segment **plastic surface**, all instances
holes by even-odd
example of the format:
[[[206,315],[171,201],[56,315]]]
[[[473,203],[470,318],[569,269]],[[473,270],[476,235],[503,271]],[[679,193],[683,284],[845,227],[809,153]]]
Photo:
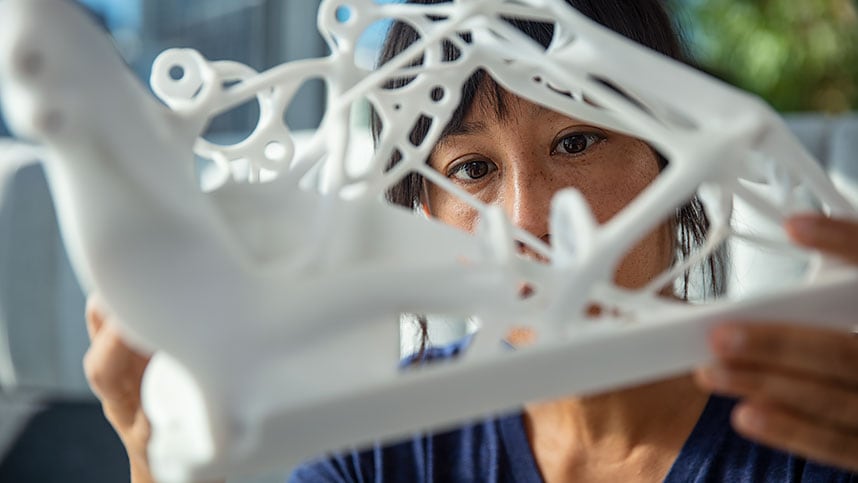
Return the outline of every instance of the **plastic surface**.
[[[137,83],[98,27],[72,5],[60,0],[1,0],[0,5],[0,94],[7,119],[16,135],[39,142],[68,251],[84,285],[101,293],[129,341],[144,350],[157,352],[144,378],[143,401],[154,428],[148,458],[160,481],[184,481],[290,466],[324,452],[513,407],[525,401],[605,390],[682,372],[709,359],[704,336],[711,324],[729,317],[772,319],[850,327],[855,323],[858,271],[801,251],[784,239],[763,239],[729,225],[734,196],[775,224],[810,201],[828,214],[854,218],[857,214],[769,107],[759,100],[647,50],[594,24],[560,1],[463,1],[431,6],[376,4],[373,0],[323,1],[317,21],[333,53],[328,57],[285,64],[260,74],[233,62],[209,62],[192,50],[168,50],[155,63],[151,85],[166,107]],[[550,247],[513,226],[497,208],[480,205],[482,224],[472,235],[382,203],[381,194],[412,170],[452,192],[457,188],[423,163],[458,101],[460,86],[476,68],[483,68],[508,90],[567,115],[644,139],[671,160],[665,172],[630,205],[604,225],[597,225],[581,193],[569,189],[555,195],[550,221],[554,242]],[[731,236],[808,258],[807,274],[793,285],[761,297],[694,305],[659,297],[662,288]],[[638,291],[623,290],[611,282],[616,265],[629,249],[697,192],[703,197],[712,226],[706,249]],[[398,319],[401,312],[472,315],[482,322],[475,344],[459,360],[410,371],[398,371]],[[355,41],[373,22],[391,18],[407,21],[422,35],[420,41],[377,71],[365,71],[354,62]],[[282,115],[300,85],[313,77],[326,81],[328,108],[322,123],[299,156]],[[258,129],[240,144],[220,147],[199,138],[209,118],[256,97],[262,112]],[[347,167],[353,103],[369,101],[385,125],[378,150],[362,171]],[[500,16],[556,22],[555,38],[547,50],[526,38]],[[217,163],[225,172],[220,188],[203,194],[194,173],[194,152]],[[536,344],[509,354],[499,342],[511,326],[528,325],[540,335]],[[420,114],[434,119],[428,137],[416,147],[407,136]],[[237,182],[228,175],[231,163],[250,162],[250,182]],[[444,38],[463,52],[457,60],[444,63],[438,54]],[[543,263],[516,256],[516,239],[550,261]],[[416,76],[405,88],[383,89],[384,81],[397,76]],[[522,280],[541,288],[531,298],[518,297]],[[299,183],[315,172],[322,181],[317,189],[301,189]],[[601,318],[587,318],[587,307],[594,302],[605,309]],[[389,172],[383,168],[396,149],[403,160]],[[254,184],[266,170],[280,172],[274,181]],[[423,66],[408,66],[417,52],[426,54]],[[471,44],[455,35],[471,31]]]

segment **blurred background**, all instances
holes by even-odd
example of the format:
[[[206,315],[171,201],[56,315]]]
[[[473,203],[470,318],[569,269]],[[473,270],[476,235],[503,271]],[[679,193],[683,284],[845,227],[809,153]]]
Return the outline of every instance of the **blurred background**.
[[[842,113],[858,108],[858,2],[851,0],[664,0],[671,7],[680,30],[688,42],[691,57],[701,69],[721,79],[761,96],[783,113],[804,112]],[[288,60],[324,55],[328,52],[316,29],[314,18],[320,0],[78,0],[98,16],[114,37],[118,48],[142,81],[147,82],[152,61],[163,50],[172,47],[191,47],[201,51],[207,58],[237,60],[261,71]],[[293,130],[316,127],[324,110],[322,84],[307,85],[286,117]],[[251,129],[256,119],[255,105],[249,104],[216,120],[210,132],[243,132]],[[384,31],[377,28],[375,35],[362,38],[369,59],[374,42],[379,40]],[[0,136],[6,132],[0,121]]]
[[[856,109],[858,103],[858,3],[854,0],[669,0],[676,12],[676,19],[690,42],[692,55],[702,69],[724,80],[761,96],[781,112],[814,111],[834,114]]]
[[[80,362],[88,342],[83,319],[84,299],[70,269],[54,221],[54,211],[39,167],[17,172],[0,202],[5,206],[0,215],[0,330],[6,325],[21,388],[11,395],[0,390],[0,482],[103,481],[127,481],[127,466],[122,449],[87,389]],[[852,143],[843,155],[852,157],[856,128],[841,129],[850,112],[858,108],[858,9],[854,0],[666,0],[674,7],[677,23],[690,44],[690,54],[702,70],[761,96],[786,115],[797,134],[820,159],[839,150],[837,138]],[[262,71],[285,61],[327,55],[327,48],[316,30],[315,15],[319,0],[81,0],[111,33],[128,66],[147,84],[152,61],[164,48],[193,47],[210,59],[230,59]],[[322,83],[309,83],[298,93],[285,118],[293,130],[317,127],[324,111],[324,93]],[[210,136],[233,138],[253,129],[259,112],[253,102],[216,118],[209,130]],[[384,32],[380,29],[361,40],[367,63]],[[281,474],[244,481],[264,482],[283,481]],[[0,136],[8,135],[0,120]]]

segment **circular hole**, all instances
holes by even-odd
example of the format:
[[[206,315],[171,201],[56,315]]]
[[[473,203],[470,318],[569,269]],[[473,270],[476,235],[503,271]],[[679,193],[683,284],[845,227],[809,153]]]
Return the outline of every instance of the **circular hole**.
[[[286,148],[282,143],[278,142],[270,142],[265,146],[264,152],[265,156],[270,160],[277,161],[281,161],[285,159],[286,155]]]
[[[349,6],[345,5],[341,5],[335,9],[335,14],[336,18],[339,23],[346,23],[351,19],[352,15],[352,10]]]
[[[179,81],[185,77],[185,68],[179,65],[175,65],[170,68],[169,73],[170,78],[175,81]]]
[[[431,90],[430,97],[432,101],[436,102],[440,102],[445,96],[445,89],[440,86],[436,86]]]
[[[532,78],[533,82],[537,83],[541,83],[542,82],[542,78],[539,76],[535,76]]]
[[[395,111],[396,109],[397,111],[401,109],[401,105],[397,103],[396,105],[395,103],[393,107]]]

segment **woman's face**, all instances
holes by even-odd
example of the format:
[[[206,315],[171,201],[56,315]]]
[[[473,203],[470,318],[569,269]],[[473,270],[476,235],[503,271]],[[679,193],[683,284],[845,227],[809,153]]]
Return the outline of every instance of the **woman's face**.
[[[550,244],[549,214],[552,197],[560,189],[573,187],[584,195],[599,222],[603,224],[634,199],[659,173],[657,157],[645,142],[576,120],[508,94],[503,95],[504,112],[499,114],[492,89],[482,89],[460,128],[441,139],[430,156],[429,164],[470,195],[484,203],[502,207],[513,224]],[[645,238],[624,258],[614,279],[620,286],[639,288],[671,263],[673,242],[670,229],[665,225]],[[478,212],[460,199],[435,185],[427,184],[424,207],[431,215],[445,222],[468,231],[474,230],[478,222]]]

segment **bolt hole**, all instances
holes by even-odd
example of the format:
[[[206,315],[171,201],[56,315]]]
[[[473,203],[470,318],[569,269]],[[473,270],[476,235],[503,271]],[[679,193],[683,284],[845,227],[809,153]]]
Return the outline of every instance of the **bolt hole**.
[[[172,80],[177,81],[182,80],[185,76],[185,68],[179,65],[176,65],[171,67],[169,71],[169,75]]]
[[[347,23],[352,17],[352,10],[349,6],[345,5],[341,5],[336,8],[335,12],[336,20],[340,23]]]
[[[435,102],[440,102],[445,96],[445,92],[446,92],[444,88],[440,86],[437,86],[432,89],[430,96],[431,100]]]

